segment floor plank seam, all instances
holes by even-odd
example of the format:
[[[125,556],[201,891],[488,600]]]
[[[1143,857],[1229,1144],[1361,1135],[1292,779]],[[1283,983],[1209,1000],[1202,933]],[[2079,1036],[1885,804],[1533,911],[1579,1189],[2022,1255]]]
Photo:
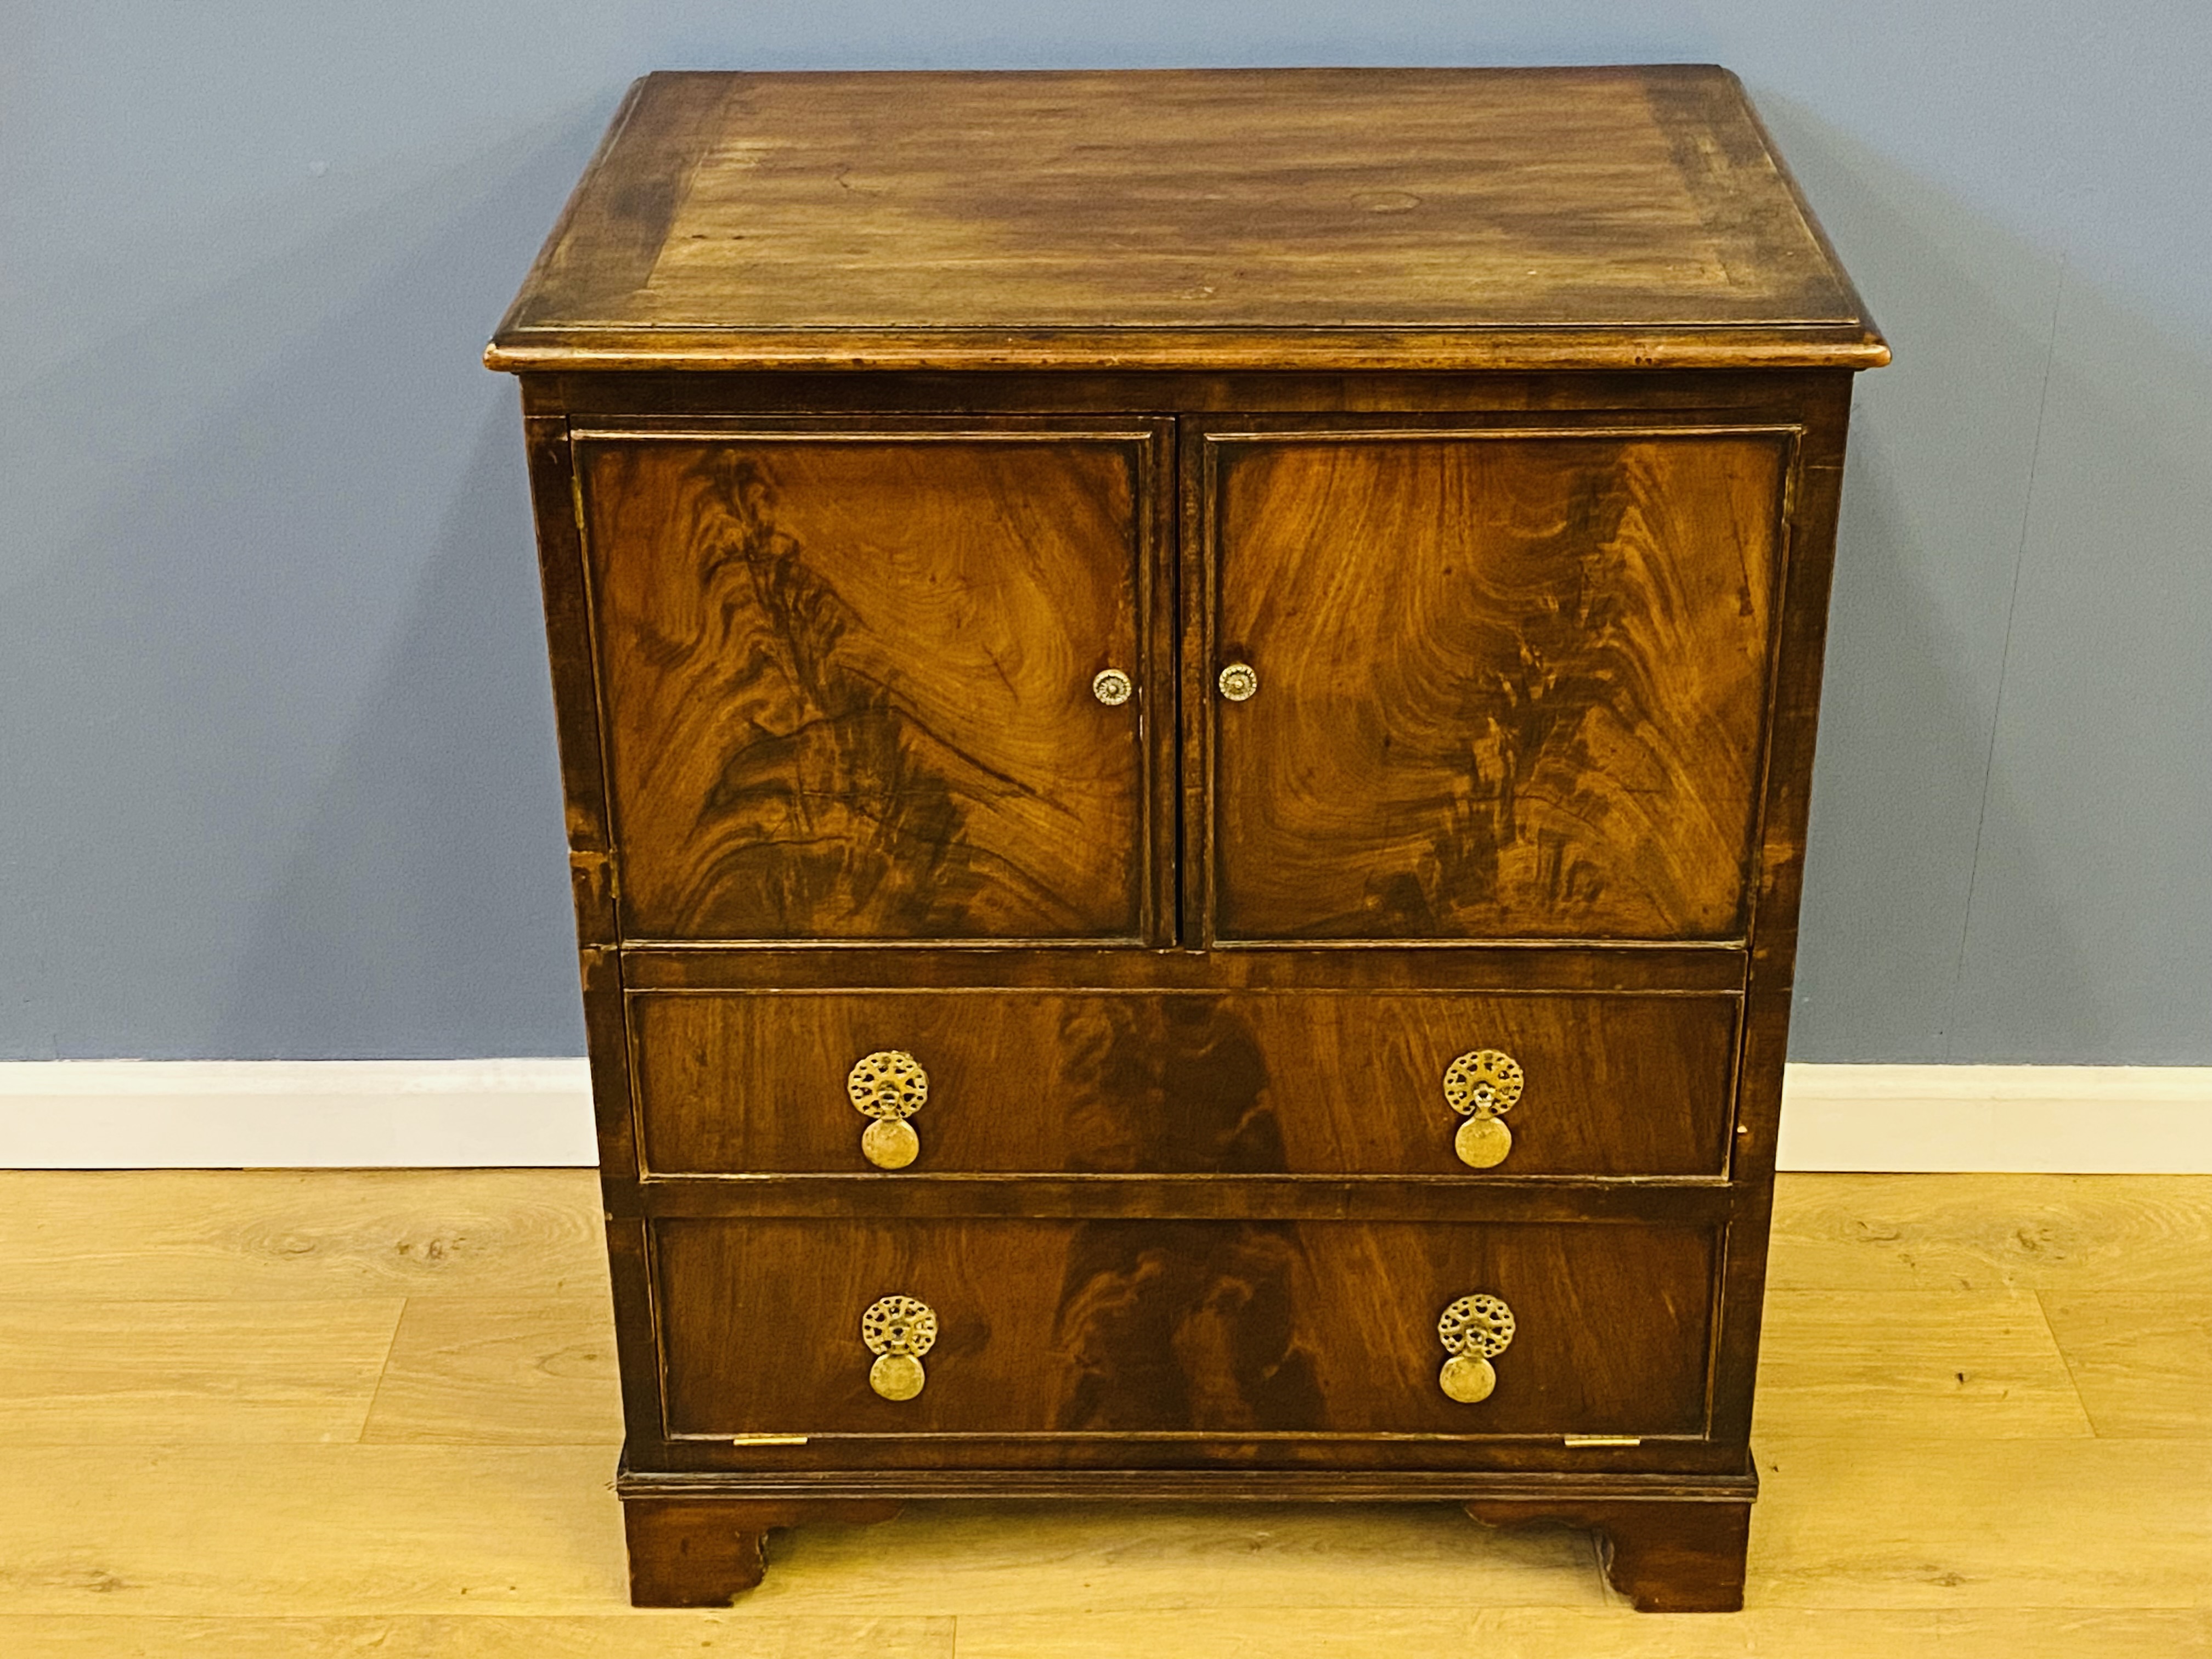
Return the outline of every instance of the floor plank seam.
[[[377,1403],[381,1395],[386,1380],[389,1375],[400,1331],[404,1323],[408,1309],[414,1297],[402,1297],[386,1344],[384,1355],[378,1367],[375,1382],[368,1391],[368,1396],[352,1443],[357,1445],[366,1444],[367,1430],[375,1415]]]

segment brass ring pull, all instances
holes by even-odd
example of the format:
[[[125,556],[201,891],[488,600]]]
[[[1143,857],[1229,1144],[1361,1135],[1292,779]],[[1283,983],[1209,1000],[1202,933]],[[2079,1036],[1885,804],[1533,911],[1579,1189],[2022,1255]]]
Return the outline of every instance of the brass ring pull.
[[[905,1120],[927,1103],[928,1074],[914,1056],[903,1050],[876,1051],[856,1061],[848,1076],[848,1091],[854,1108],[872,1120],[861,1137],[861,1151],[870,1163],[886,1170],[902,1168],[915,1161],[921,1149],[917,1133]]]
[[[880,1397],[895,1401],[908,1401],[921,1392],[927,1380],[920,1359],[933,1347],[938,1334],[938,1319],[933,1310],[917,1298],[901,1295],[880,1298],[864,1312],[860,1327],[862,1340],[876,1357],[869,1373],[869,1385]]]
[[[1239,662],[1227,665],[1218,673],[1217,684],[1221,695],[1230,702],[1243,702],[1255,696],[1258,688],[1256,671],[1249,665]]]
[[[1130,676],[1122,671],[1109,667],[1095,675],[1091,687],[1097,702],[1107,707],[1118,707],[1127,703],[1133,695],[1134,686]]]
[[[1512,1136],[1501,1117],[1520,1099],[1525,1081],[1522,1066],[1510,1055],[1500,1050],[1486,1048],[1460,1054],[1446,1067],[1443,1086],[1445,1101],[1454,1112],[1466,1119],[1455,1135],[1455,1155],[1470,1168],[1485,1169],[1501,1164],[1511,1150]]]
[[[1447,1397],[1462,1403],[1477,1403],[1489,1397],[1497,1385],[1497,1373],[1491,1361],[1507,1349],[1513,1339],[1516,1325],[1510,1308],[1500,1298],[1486,1293],[1460,1297],[1448,1306],[1437,1322],[1438,1337],[1449,1356],[1442,1369],[1438,1383]]]

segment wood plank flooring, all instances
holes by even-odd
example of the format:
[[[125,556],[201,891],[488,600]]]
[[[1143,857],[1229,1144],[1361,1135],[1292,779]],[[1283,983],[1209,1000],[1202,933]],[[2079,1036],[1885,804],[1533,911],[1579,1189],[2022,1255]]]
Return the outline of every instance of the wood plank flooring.
[[[1250,1510],[919,1504],[882,1528],[823,1527],[775,1535],[769,1579],[738,1607],[710,1613],[630,1612],[623,1604],[619,1516],[608,1487],[619,1428],[593,1176],[586,1172],[0,1173],[0,1650],[15,1659],[168,1655],[401,1659],[629,1659],[678,1651],[759,1659],[1086,1659],[1089,1655],[1431,1656],[1468,1651],[1617,1659],[2155,1658],[2212,1652],[2212,1178],[1966,1176],[1782,1177],[1755,1445],[1762,1470],[1746,1612],[1731,1617],[1638,1617],[1610,1595],[1580,1534],[1486,1532],[1441,1505]]]

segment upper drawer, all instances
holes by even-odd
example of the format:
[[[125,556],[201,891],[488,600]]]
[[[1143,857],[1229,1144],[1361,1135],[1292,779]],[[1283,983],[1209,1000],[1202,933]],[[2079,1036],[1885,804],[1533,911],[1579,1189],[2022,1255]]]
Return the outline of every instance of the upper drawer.
[[[1730,994],[1434,994],[1283,993],[989,992],[636,992],[628,999],[645,1166],[653,1174],[869,1171],[861,1139],[873,1120],[856,1108],[850,1081],[857,1061],[890,1051],[910,1056],[926,1079],[926,1100],[905,1120],[918,1139],[915,1173],[1443,1175],[1722,1176],[1727,1171],[1739,999]],[[1454,1062],[1486,1051],[1508,1057],[1505,1065]]]
[[[1212,738],[1212,937],[1223,940],[1732,939],[1744,933],[1794,428],[1212,431],[1198,441],[1211,599],[1202,623],[1211,635],[1194,747]],[[1216,692],[1217,676],[1241,662],[1257,679],[1239,702]]]
[[[1012,422],[903,424],[896,429],[581,432],[574,438],[623,930],[631,939],[1138,940],[1145,933],[1148,799],[1144,723],[1153,694],[1145,627],[1152,457],[1164,428],[1134,422],[1101,430]],[[1096,695],[1093,680],[1109,668],[1127,677],[1122,687]]]

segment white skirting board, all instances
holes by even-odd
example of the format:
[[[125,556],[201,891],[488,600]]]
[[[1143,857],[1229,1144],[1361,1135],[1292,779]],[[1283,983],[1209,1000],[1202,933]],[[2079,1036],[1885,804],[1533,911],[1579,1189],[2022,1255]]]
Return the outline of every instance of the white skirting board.
[[[591,1166],[595,1157],[586,1062],[578,1058],[472,1060],[173,1062],[97,1060],[0,1063],[0,1169]],[[1779,1154],[1783,1170],[1905,1172],[2212,1173],[2212,1067],[2097,1067],[1797,1065],[1789,1067]],[[1521,1110],[1534,1110],[1540,1098],[1533,1087]]]
[[[0,1063],[0,1169],[158,1168],[523,1167],[592,1165],[597,1158],[586,1061],[565,1058],[455,1060],[68,1061]]]
[[[2122,1066],[1802,1065],[1787,1067],[1778,1162],[1781,1170],[1800,1171],[2212,1174],[2212,1067]]]

